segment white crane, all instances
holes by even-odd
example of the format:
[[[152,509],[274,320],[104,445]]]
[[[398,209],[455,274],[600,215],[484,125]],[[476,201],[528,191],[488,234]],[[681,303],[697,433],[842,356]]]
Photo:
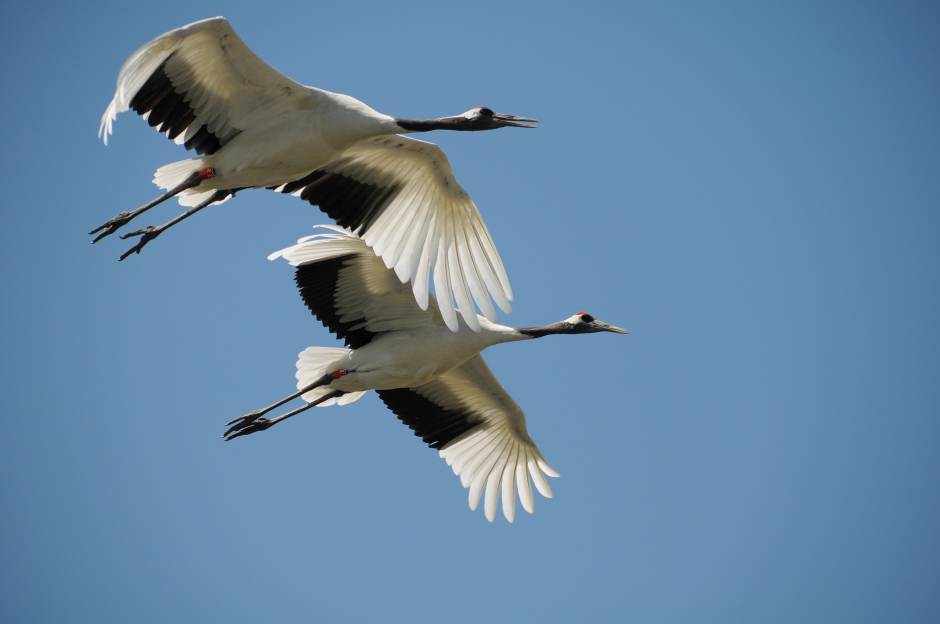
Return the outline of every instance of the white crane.
[[[117,114],[132,108],[167,137],[202,156],[159,167],[153,182],[169,192],[136,210],[121,213],[92,231],[95,243],[159,203],[179,194],[179,203],[191,209],[163,225],[130,232],[120,237],[142,236],[120,259],[125,259],[169,227],[209,205],[221,203],[245,188],[267,188],[296,195],[318,206],[340,225],[358,232],[403,282],[410,280],[418,303],[427,308],[430,270],[446,324],[455,332],[457,328],[451,290],[468,326],[479,331],[471,297],[488,320],[497,321],[490,295],[501,309],[510,314],[512,294],[503,265],[475,204],[456,181],[445,154],[435,145],[395,135],[436,130],[479,131],[511,126],[533,128],[533,119],[500,114],[480,106],[457,116],[421,120],[403,119],[381,114],[352,97],[301,85],[275,70],[246,46],[223,17],[215,17],[168,32],[137,50],[125,63],[118,76],[116,94],[102,117],[99,133],[106,143]]]
[[[517,489],[524,508],[531,514],[535,508],[527,472],[542,496],[553,496],[544,475],[559,476],[546,462],[527,432],[524,413],[491,373],[479,352],[495,344],[531,339],[553,334],[576,334],[600,332],[629,333],[580,312],[563,321],[543,327],[511,328],[477,318],[482,331],[474,332],[460,319],[460,332],[449,331],[432,296],[426,310],[420,309],[406,288],[359,237],[341,229],[323,225],[338,232],[302,238],[298,244],[270,255],[269,259],[282,257],[298,268],[295,277],[304,301],[312,313],[351,348],[310,347],[301,353],[297,364],[298,392],[263,409],[255,411],[227,423],[226,440],[260,431],[314,406],[352,403],[372,388],[395,414],[449,463],[469,492],[470,509],[475,510],[485,487],[485,515],[492,523],[496,512],[498,494],[501,489],[503,514],[513,522]],[[301,396],[308,404],[276,418],[264,418],[265,413]]]

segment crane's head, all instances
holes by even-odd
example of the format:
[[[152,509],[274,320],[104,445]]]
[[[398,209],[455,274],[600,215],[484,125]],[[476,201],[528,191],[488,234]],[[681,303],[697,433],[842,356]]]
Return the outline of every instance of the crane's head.
[[[591,315],[585,312],[579,312],[561,323],[570,325],[572,329],[568,333],[584,333],[609,332],[623,334],[628,334],[628,331],[597,320]]]
[[[567,319],[550,325],[541,327],[517,328],[517,332],[530,338],[536,338],[556,334],[578,334],[602,332],[609,332],[623,334],[630,333],[625,330],[594,319],[589,313],[580,312]]]
[[[416,119],[393,118],[397,125],[405,132],[425,132],[435,130],[470,131],[488,130],[506,127],[536,128],[537,126],[522,122],[539,122],[536,119],[512,116],[494,112],[490,109],[485,107],[476,107],[460,115],[431,119]]]
[[[522,122],[531,122],[538,123],[538,119],[519,117],[497,113],[486,107],[476,107],[466,112],[459,116],[468,120],[471,130],[486,130],[507,127],[537,128],[537,126]]]

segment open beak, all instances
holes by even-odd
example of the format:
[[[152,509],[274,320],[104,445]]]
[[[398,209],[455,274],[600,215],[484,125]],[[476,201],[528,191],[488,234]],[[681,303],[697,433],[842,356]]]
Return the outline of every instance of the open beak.
[[[522,122],[531,122],[538,123],[540,120],[529,118],[512,116],[494,112],[492,118],[499,123],[500,126],[507,126],[527,128],[535,128],[539,127],[528,123],[519,123]]]
[[[597,329],[597,331],[604,331],[621,334],[626,334],[630,333],[627,330],[617,327],[608,324],[600,321],[595,320],[593,324]]]

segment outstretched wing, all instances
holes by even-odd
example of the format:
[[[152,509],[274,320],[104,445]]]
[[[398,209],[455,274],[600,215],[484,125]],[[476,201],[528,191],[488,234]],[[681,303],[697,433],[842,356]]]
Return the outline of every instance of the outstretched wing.
[[[490,235],[474,202],[456,180],[445,154],[434,144],[395,135],[386,135],[360,141],[328,165],[297,181],[273,188],[284,193],[291,193],[319,207],[340,225],[358,233],[403,282],[411,281],[415,297],[423,309],[428,306],[430,270],[434,272],[434,286],[443,318],[451,330],[458,331],[454,300],[468,326],[479,332],[473,300],[488,320],[496,322],[496,312],[490,300],[490,295],[504,312],[511,313],[512,293],[505,270]]]
[[[102,119],[99,132],[106,144],[116,115],[131,108],[171,139],[200,154],[211,154],[253,123],[303,108],[317,106],[318,94],[279,73],[245,45],[224,18],[217,17],[200,21],[166,33],[140,48],[127,60],[119,73],[116,92]]]
[[[328,329],[344,340],[350,348],[356,349],[368,344],[376,333],[393,330],[415,329],[435,324],[444,325],[436,303],[432,297],[426,310],[421,310],[407,286],[401,283],[366,244],[363,240],[350,232],[328,226],[319,226],[338,232],[334,234],[320,234],[302,239],[296,245],[270,255],[269,260],[282,257],[298,268],[295,277],[305,304]]]
[[[551,490],[543,475],[560,476],[547,463],[528,434],[523,412],[496,379],[480,355],[476,355],[461,366],[424,385],[414,388],[376,391],[380,397],[395,414],[429,445],[440,450],[440,454],[460,477],[462,485],[469,488],[469,503],[472,510],[476,509],[485,486],[486,494],[484,508],[487,520],[494,521],[500,489],[504,515],[510,522],[514,521],[516,490],[526,512],[534,512],[534,502],[529,477],[543,496],[552,498]]]

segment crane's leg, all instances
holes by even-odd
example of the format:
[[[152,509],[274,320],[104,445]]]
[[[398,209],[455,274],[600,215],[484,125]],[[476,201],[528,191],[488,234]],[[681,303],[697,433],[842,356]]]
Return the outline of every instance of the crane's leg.
[[[89,234],[94,234],[100,230],[105,230],[91,241],[93,244],[105,237],[113,233],[140,214],[180,193],[185,190],[198,186],[203,180],[214,176],[206,172],[212,171],[208,169],[199,172],[195,172],[188,178],[179,185],[153,201],[133,211],[123,212],[105,223],[92,230]]]
[[[256,410],[226,423],[226,427],[232,425],[238,421],[243,420],[253,420],[262,416],[268,412],[312,390],[332,382],[334,379],[332,372],[324,375],[316,381],[295,393],[263,409]]]
[[[262,417],[255,417],[248,421],[244,421],[232,427],[223,434],[224,439],[228,441],[240,436],[249,434],[267,429],[277,423],[322,403],[330,399],[344,395],[346,392],[337,390],[329,393],[318,399],[292,411],[275,418],[269,419]]]
[[[265,408],[253,411],[226,423],[226,426],[235,425],[225,432],[224,437],[235,431],[239,431],[250,426],[259,419],[270,422],[268,419],[263,419],[264,414],[319,387],[329,384],[333,381],[347,374],[347,369],[338,369],[330,373],[325,374],[314,382],[295,393]],[[327,399],[323,399],[316,403],[317,404]],[[309,404],[303,410],[313,405]],[[281,420],[287,416],[276,419]],[[270,424],[262,428],[267,428]]]
[[[122,255],[119,260],[122,261],[135,252],[139,254],[142,248],[149,242],[157,237],[166,229],[185,219],[213,203],[224,199],[231,195],[235,194],[236,190],[221,190],[215,192],[210,198],[168,222],[160,226],[150,226],[136,231],[121,235],[120,239],[126,239],[133,236],[143,235],[137,244]]]

